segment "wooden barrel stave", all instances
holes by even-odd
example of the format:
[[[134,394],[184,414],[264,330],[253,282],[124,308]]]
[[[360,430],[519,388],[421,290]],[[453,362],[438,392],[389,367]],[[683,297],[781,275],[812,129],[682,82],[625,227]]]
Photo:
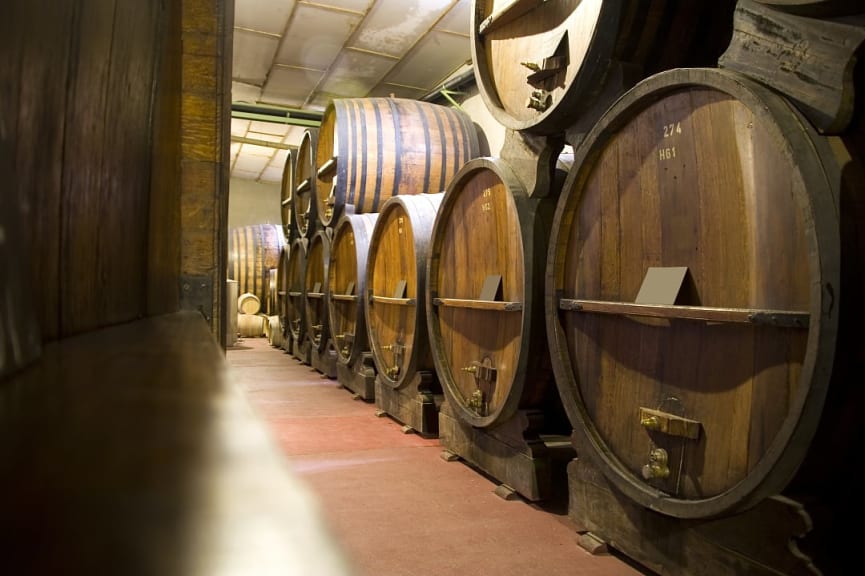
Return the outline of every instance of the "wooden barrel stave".
[[[343,214],[334,230],[330,254],[330,264],[328,273],[329,295],[327,303],[331,334],[334,340],[338,361],[348,365],[357,360],[361,353],[368,350],[368,343],[366,323],[366,305],[363,297],[365,293],[366,271],[370,240],[378,217],[378,212],[368,214]]]
[[[450,179],[465,162],[478,155],[479,146],[476,129],[470,118],[459,110],[420,101],[396,98],[348,98],[333,100],[326,110],[322,121],[317,153],[317,164],[322,167],[335,156],[336,162],[331,170],[320,170],[317,188],[317,205],[319,221],[325,228],[337,221],[346,205],[352,206],[354,213],[378,212],[382,203],[393,195],[437,192],[444,189]]]
[[[426,317],[426,266],[430,239],[435,219],[445,193],[429,194],[392,197],[383,204],[370,244],[367,266],[367,327],[371,349],[380,379],[386,385],[395,389],[403,388],[419,371],[436,372],[430,348]],[[402,282],[406,283],[393,300],[398,287],[402,287]],[[436,382],[434,391],[440,391]]]
[[[838,236],[830,162],[814,151],[827,145],[782,98],[734,72],[684,69],[663,73],[641,82],[606,113],[580,147],[557,209],[547,266],[548,331],[557,383],[582,447],[598,455],[606,476],[638,503],[677,517],[705,517],[744,508],[783,488],[800,464],[818,422],[828,381],[821,372],[832,364],[837,319],[823,311],[828,302],[823,291],[838,289]],[[652,311],[661,317],[629,314],[642,288],[650,268],[688,267],[683,284],[655,282],[669,302]],[[697,438],[657,432],[658,419],[645,409],[661,411],[661,420],[682,418],[699,423]],[[681,320],[685,305],[714,310],[719,321]],[[658,477],[657,459],[648,456],[655,448],[666,451],[668,476]]]

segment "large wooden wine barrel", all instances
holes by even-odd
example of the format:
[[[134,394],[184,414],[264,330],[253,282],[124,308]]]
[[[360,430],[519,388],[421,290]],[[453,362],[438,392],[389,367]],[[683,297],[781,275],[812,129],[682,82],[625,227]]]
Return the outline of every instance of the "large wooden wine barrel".
[[[548,258],[547,289],[548,331],[556,379],[575,434],[577,453],[598,463],[608,480],[639,505],[679,518],[701,518],[741,510],[784,488],[802,462],[820,420],[835,355],[839,297],[839,236],[835,197],[839,175],[827,143],[782,97],[732,72],[712,69],[680,69],[653,76],[630,90],[602,118],[580,146],[557,207]]]
[[[294,213],[294,196],[295,178],[294,174],[295,164],[295,156],[291,150],[288,150],[282,176],[281,185],[281,198],[280,202],[281,220],[284,235],[286,243],[289,244],[297,233],[297,225]]]
[[[430,349],[426,318],[426,266],[433,225],[444,195],[443,193],[394,196],[383,204],[370,243],[366,274],[367,305],[366,322],[370,347],[380,380],[393,389],[402,388],[420,371],[436,372]]]
[[[730,40],[735,0],[715,0],[708,2],[657,0],[560,0],[552,3],[539,0],[474,0],[470,29],[472,54],[477,85],[488,110],[504,127],[543,134],[562,133],[582,115],[587,113],[601,96],[608,102],[642,77],[661,70],[684,66],[714,66]]]
[[[288,321],[287,317],[288,309],[289,266],[290,244],[287,244],[281,252],[279,263],[277,269],[277,313],[283,334],[288,334]]]
[[[308,239],[298,237],[292,242],[289,252],[286,276],[286,289],[287,293],[286,306],[286,323],[293,340],[298,343],[303,342],[306,336],[305,302],[306,298],[305,285],[305,275],[307,255]]]
[[[227,326],[225,332],[225,348],[233,347],[237,343],[238,330],[237,317],[239,312],[237,306],[239,294],[238,293],[238,283],[233,280],[226,280],[226,290]]]
[[[297,154],[294,172],[294,212],[297,231],[300,236],[306,238],[311,237],[317,227],[318,221],[316,198],[317,194],[316,165],[316,151],[318,144],[319,128],[308,128],[304,132]]]
[[[555,203],[553,198],[530,198],[506,162],[500,159],[478,158],[467,163],[456,175],[446,190],[431,236],[427,273],[426,310],[431,349],[437,373],[449,405],[459,419],[476,427],[489,427],[506,421],[520,409],[548,411],[552,422],[556,405],[560,405],[550,366],[549,350],[546,344],[543,299],[545,257]]]
[[[229,232],[228,261],[228,278],[238,282],[238,290],[240,294],[251,293],[258,297],[261,302],[266,302],[268,289],[269,275],[269,270],[277,266],[281,250],[285,243],[281,227],[277,225],[263,224],[231,228]]]
[[[304,278],[305,304],[304,310],[307,333],[307,339],[310,343],[311,349],[321,352],[325,351],[330,334],[327,300],[328,294],[328,281],[330,262],[331,234],[329,230],[319,229],[309,241]]]
[[[470,118],[460,110],[426,102],[396,98],[349,98],[332,100],[323,116],[317,150],[318,181],[316,197],[319,221],[326,227],[338,221],[345,205],[352,205],[354,213],[378,212],[382,203],[390,196],[436,192],[443,190],[451,178],[464,163],[478,155],[478,141],[476,129]]]
[[[369,349],[366,325],[366,306],[364,300],[369,245],[378,216],[377,212],[368,214],[343,214],[334,230],[330,254],[330,262],[328,274],[329,296],[327,300],[330,329],[334,342],[339,362],[349,365],[356,361],[362,353]]]

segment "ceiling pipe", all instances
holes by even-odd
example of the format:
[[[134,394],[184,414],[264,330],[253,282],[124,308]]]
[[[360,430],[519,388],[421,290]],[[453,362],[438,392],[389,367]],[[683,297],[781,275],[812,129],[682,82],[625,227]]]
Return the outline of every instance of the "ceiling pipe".
[[[273,106],[248,104],[249,103],[233,102],[231,109],[231,117],[235,118],[294,125],[310,127],[316,127],[320,125],[323,113],[319,112],[277,107]]]
[[[438,87],[418,99],[422,101],[434,103],[443,99],[453,104],[450,94],[470,84],[475,84],[474,68],[472,67],[460,74],[444,82]]]

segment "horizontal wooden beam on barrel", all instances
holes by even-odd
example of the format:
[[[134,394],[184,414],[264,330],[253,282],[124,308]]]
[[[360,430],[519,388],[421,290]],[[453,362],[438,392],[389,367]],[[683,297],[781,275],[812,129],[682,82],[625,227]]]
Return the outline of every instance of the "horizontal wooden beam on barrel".
[[[358,298],[356,295],[350,294],[332,294],[330,299],[337,301],[356,302]]]
[[[372,295],[374,296],[370,296],[370,303],[381,303],[386,304],[407,306],[411,306],[416,304],[416,298],[394,298],[390,297],[378,296]]]
[[[781,327],[798,328],[808,328],[810,315],[806,312],[799,311],[710,307],[643,304],[589,300],[560,299],[559,308],[565,311],[611,314],[674,319],[770,325]]]
[[[337,156],[333,156],[322,164],[319,168],[317,172],[317,177],[321,179],[335,172],[337,165]]]
[[[481,36],[494,30],[499,27],[511,22],[522,16],[545,2],[547,0],[513,0],[512,2],[482,20],[478,27],[478,35]]]
[[[523,303],[519,302],[509,302],[484,300],[447,298],[433,298],[433,305],[438,306],[466,308],[484,310],[493,310],[510,312],[523,310]]]
[[[298,184],[296,189],[296,193],[303,194],[309,191],[311,186],[310,178],[306,178]]]

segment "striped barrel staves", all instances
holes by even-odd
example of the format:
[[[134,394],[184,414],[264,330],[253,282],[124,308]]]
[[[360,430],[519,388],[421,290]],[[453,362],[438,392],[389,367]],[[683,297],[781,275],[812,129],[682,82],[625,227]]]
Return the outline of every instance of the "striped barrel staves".
[[[228,268],[228,279],[237,281],[239,293],[251,293],[257,296],[261,302],[266,302],[268,296],[269,270],[278,266],[280,253],[285,243],[282,227],[277,225],[264,224],[231,228],[229,235]]]
[[[395,98],[349,98],[333,100],[325,112],[320,131],[317,152],[318,179],[316,195],[319,222],[326,227],[336,223],[348,204],[355,213],[375,213],[388,198],[399,195],[441,192],[461,166],[479,154],[477,131],[469,116],[454,108],[414,100]]]

